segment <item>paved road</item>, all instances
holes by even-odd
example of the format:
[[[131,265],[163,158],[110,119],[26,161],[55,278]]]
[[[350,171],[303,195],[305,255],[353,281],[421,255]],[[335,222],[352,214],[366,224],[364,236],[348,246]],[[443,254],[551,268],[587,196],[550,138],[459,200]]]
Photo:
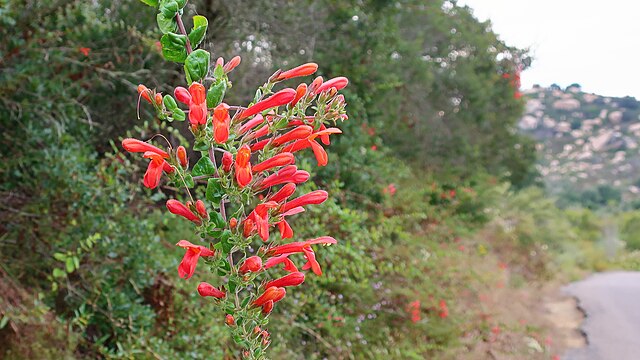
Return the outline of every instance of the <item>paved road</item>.
[[[587,314],[581,329],[586,333],[588,344],[585,348],[570,350],[562,359],[569,360],[640,360],[640,272],[608,272],[596,274],[582,281],[570,284],[564,289],[570,294],[577,297],[580,306]]]

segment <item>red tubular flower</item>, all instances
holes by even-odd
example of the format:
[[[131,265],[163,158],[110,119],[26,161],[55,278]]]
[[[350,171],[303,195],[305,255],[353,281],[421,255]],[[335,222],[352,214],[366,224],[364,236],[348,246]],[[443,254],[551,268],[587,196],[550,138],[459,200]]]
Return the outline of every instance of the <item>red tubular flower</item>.
[[[348,79],[345,77],[337,77],[332,79],[325,82],[317,88],[314,92],[315,93],[320,93],[329,89],[334,88],[339,91],[348,85]]]
[[[168,158],[170,157],[168,153],[162,150],[157,147],[145,142],[136,139],[128,138],[122,141],[122,145],[125,150],[129,152],[138,153],[152,152],[160,155],[164,158]]]
[[[180,102],[186,105],[188,105],[191,103],[192,97],[188,90],[186,88],[182,87],[176,87],[174,91],[174,97]]]
[[[301,242],[295,242],[275,247],[268,250],[267,254],[272,256],[277,255],[299,253],[303,253],[308,262],[303,266],[303,270],[310,268],[316,274],[321,276],[322,272],[320,266],[315,257],[315,254],[310,245],[319,244],[335,244],[336,240],[334,238],[327,236],[321,237]]]
[[[228,139],[229,135],[230,117],[228,111],[230,106],[221,102],[214,110],[213,122],[214,130],[214,140],[220,144],[225,143]]]
[[[206,124],[207,120],[206,93],[206,89],[201,83],[193,82],[189,88],[189,92],[191,97],[189,105],[189,120],[192,125],[202,125]]]
[[[268,254],[273,256],[277,255],[297,253],[303,252],[303,248],[307,247],[311,245],[319,244],[323,244],[328,245],[338,243],[335,239],[329,236],[323,236],[317,238],[299,242],[294,242],[287,244],[274,247],[268,250]]]
[[[178,267],[178,271],[180,278],[188,279],[192,276],[195,271],[199,257],[202,256],[209,257],[207,256],[212,256],[216,253],[203,246],[195,245],[185,240],[180,240],[176,245],[185,249],[186,249],[186,253]]]
[[[439,315],[442,318],[447,318],[449,314],[449,311],[446,303],[445,300],[440,300],[439,305],[440,310]]]
[[[256,206],[256,207],[251,213],[248,217],[248,219],[253,220],[259,235],[263,241],[267,241],[269,236],[269,225],[268,210],[277,207],[279,204],[273,201],[267,201],[269,202],[262,203]]]
[[[264,118],[261,114],[257,114],[254,118],[248,121],[239,128],[238,133],[242,135],[252,129],[256,126],[264,122]]]
[[[201,200],[197,200],[195,206],[197,211],[201,218],[205,219],[209,219],[209,216],[206,210],[206,208],[204,202]]]
[[[296,88],[296,95],[292,101],[290,102],[290,106],[293,107],[294,107],[303,96],[306,95],[307,91],[307,85],[303,83]]]
[[[268,301],[272,301],[274,304],[282,299],[286,295],[286,291],[284,288],[276,287],[271,287],[266,289],[264,293],[251,303],[257,307],[262,306],[268,302]]]
[[[254,144],[251,146],[251,150],[252,152],[256,152],[261,150],[272,140],[270,139],[266,139],[259,141]]]
[[[231,59],[228,63],[224,65],[223,69],[225,73],[229,73],[241,63],[241,57],[239,56],[235,56],[235,57]]]
[[[318,67],[317,63],[308,63],[301,65],[292,69],[285,71],[281,73],[277,76],[277,81],[280,81],[297,77],[305,76],[310,75],[316,72]]]
[[[222,167],[225,172],[229,172],[231,169],[232,164],[233,166],[233,157],[231,153],[229,152],[224,152],[221,162],[222,163]]]
[[[259,186],[259,190],[265,189],[269,187],[284,183],[288,183],[289,182],[297,184],[307,181],[309,177],[309,173],[303,170],[297,170],[297,167],[293,165],[289,165],[281,169],[276,173],[269,176],[262,181]]]
[[[197,290],[200,296],[205,297],[213,297],[218,299],[222,299],[226,297],[226,293],[205,282],[202,282],[198,285]]]
[[[288,165],[295,163],[295,159],[292,153],[285,152],[276,155],[256,165],[252,168],[253,173],[257,173],[262,171],[266,171],[276,167]]]
[[[328,162],[328,156],[326,152],[322,146],[315,141],[316,137],[320,136],[322,140],[325,144],[329,142],[328,136],[331,134],[338,134],[342,132],[339,128],[332,128],[326,129],[320,130],[310,135],[305,139],[298,140],[291,144],[284,147],[282,151],[292,152],[292,153],[306,148],[311,147],[317,160],[318,166],[325,166]]]
[[[163,171],[169,174],[173,173],[174,169],[174,167],[165,161],[163,161]]]
[[[292,101],[296,94],[295,89],[287,88],[279,91],[270,97],[255,104],[248,108],[242,112],[239,118],[242,119],[255,115],[267,109],[276,107],[284,105]]]
[[[289,184],[284,185],[281,189],[270,197],[269,200],[277,202],[280,202],[285,200],[289,197],[294,193],[296,189],[296,185],[292,183],[287,183]]]
[[[293,238],[294,233],[293,230],[287,221],[283,220],[277,223],[277,225],[282,239],[286,239]]]
[[[265,269],[270,268],[281,263],[285,263],[284,269],[285,271],[292,272],[298,272],[298,270],[294,263],[288,258],[290,254],[283,254],[283,255],[271,257],[265,262],[264,267]]]
[[[237,152],[235,164],[235,177],[237,182],[240,187],[244,187],[250,183],[253,178],[251,166],[250,161],[251,151],[248,145],[244,144]]]
[[[271,300],[268,300],[262,307],[262,314],[264,315],[268,315],[272,312],[274,304],[275,303]]]
[[[243,235],[245,238],[250,236],[251,234],[255,228],[255,223],[252,219],[246,218],[243,224]]]
[[[167,200],[166,206],[169,211],[174,214],[182,216],[191,221],[199,225],[201,224],[200,218],[196,215],[186,206],[180,202],[174,199]]]
[[[240,273],[244,274],[248,272],[255,272],[253,273],[260,271],[262,268],[262,259],[258,256],[252,256],[248,258],[247,258],[240,267],[239,270]]]
[[[143,182],[146,187],[153,189],[157,187],[159,183],[163,170],[167,170],[168,173],[172,172],[173,168],[163,159],[162,155],[156,153],[151,151],[148,151],[143,154],[143,157],[151,159],[151,160],[143,178]]]
[[[320,204],[327,200],[328,196],[327,192],[323,190],[316,190],[299,197],[284,204],[281,209],[281,213],[285,213],[290,210],[295,208],[311,204]]]
[[[187,168],[188,166],[188,160],[186,150],[184,146],[178,146],[177,150],[176,151],[176,156],[180,164],[183,168]]]
[[[313,133],[313,128],[307,125],[301,125],[286,133],[276,138],[272,141],[273,146],[279,146],[290,141],[306,138]]]
[[[265,285],[265,289],[272,287],[279,287],[298,286],[303,283],[305,279],[305,275],[300,272],[293,272],[278,279],[270,281]]]
[[[150,96],[151,92],[145,85],[141,84],[139,84],[137,90],[140,96],[150,103],[153,103]]]
[[[323,78],[321,76],[317,76],[319,77],[316,77],[309,87],[308,91],[312,94],[315,94],[316,92],[315,90],[321,86],[323,82]]]

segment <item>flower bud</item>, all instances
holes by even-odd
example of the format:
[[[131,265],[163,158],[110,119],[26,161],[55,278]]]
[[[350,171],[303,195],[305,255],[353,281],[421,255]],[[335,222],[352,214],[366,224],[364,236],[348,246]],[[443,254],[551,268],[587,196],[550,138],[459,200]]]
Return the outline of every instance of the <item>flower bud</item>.
[[[294,272],[275,280],[268,282],[265,286],[265,288],[276,287],[298,286],[303,283],[305,279],[305,275],[300,272]]]
[[[155,96],[155,101],[158,106],[162,105],[163,101],[163,98],[161,93],[156,93]]]
[[[222,291],[221,291],[209,284],[205,282],[202,282],[198,285],[197,290],[200,296],[205,297],[212,297],[220,299],[224,298],[227,295]]]
[[[310,75],[316,72],[318,67],[317,63],[308,63],[299,66],[295,68],[282,72],[277,76],[277,80],[279,81],[293,78],[298,77]]]
[[[260,334],[262,330],[259,326],[255,326],[253,330],[253,334],[256,335]]]
[[[146,100],[147,102],[152,103],[152,101],[149,94],[150,92],[150,91],[145,85],[141,84],[139,84],[137,90],[140,96]]]
[[[196,203],[195,208],[196,206],[196,210],[200,216],[201,217],[205,219],[209,219],[209,216],[206,210],[206,208],[204,202],[201,200],[197,200]]]
[[[258,256],[252,256],[248,258],[247,258],[241,266],[240,265],[239,272],[243,274],[244,274],[248,272],[255,272],[253,273],[260,271],[262,268],[262,259]]]
[[[180,102],[188,106],[191,101],[191,95],[187,89],[183,87],[176,87],[174,91],[174,97]]]
[[[222,165],[223,171],[228,172],[231,170],[231,167],[233,163],[233,157],[231,153],[229,152],[224,152],[223,156],[222,157]]]
[[[223,57],[219,57],[216,61],[216,66],[215,64],[216,68],[218,66],[224,66],[224,59]]]
[[[296,95],[292,101],[290,102],[290,106],[293,107],[297,104],[300,99],[307,93],[307,85],[303,83],[296,88]]]
[[[236,218],[234,217],[230,219],[229,224],[231,229],[235,229],[237,225],[238,222]]]
[[[266,316],[267,315],[268,315],[272,312],[274,305],[273,301],[269,300],[262,306],[262,314]]]
[[[244,221],[243,232],[243,236],[245,237],[249,237],[254,229],[255,228],[255,224],[253,220],[249,219],[247,219]]]
[[[180,164],[183,168],[187,168],[188,166],[188,161],[186,149],[184,146],[178,146],[176,153],[177,158]]]
[[[241,57],[239,56],[235,56],[235,57],[231,59],[228,63],[224,65],[223,69],[225,73],[229,73],[230,72],[241,63]]]
[[[319,77],[316,77],[309,87],[308,90],[309,93],[313,94],[317,91],[314,91],[321,86],[323,82],[323,78],[321,76],[317,76]]]
[[[225,317],[225,322],[228,326],[232,326],[235,325],[235,320],[233,316],[229,314],[228,313]]]

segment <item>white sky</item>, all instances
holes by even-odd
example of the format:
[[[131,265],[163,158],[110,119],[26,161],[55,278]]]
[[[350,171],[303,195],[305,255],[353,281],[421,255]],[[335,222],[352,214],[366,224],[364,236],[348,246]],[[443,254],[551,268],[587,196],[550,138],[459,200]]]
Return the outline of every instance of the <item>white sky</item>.
[[[523,48],[529,47],[534,59],[532,66],[521,75],[523,89],[529,88],[534,84],[545,86],[555,83],[563,87],[575,82],[581,84],[583,91],[609,96],[634,96],[640,100],[640,1],[632,0],[458,0],[458,5],[467,5],[474,10],[474,15],[482,21],[490,19],[493,25],[493,29],[507,44]]]

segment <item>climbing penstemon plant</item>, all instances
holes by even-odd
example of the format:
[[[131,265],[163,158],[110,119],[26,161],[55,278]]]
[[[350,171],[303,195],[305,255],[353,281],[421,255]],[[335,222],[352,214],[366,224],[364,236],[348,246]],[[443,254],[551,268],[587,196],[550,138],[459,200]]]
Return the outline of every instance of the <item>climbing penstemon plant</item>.
[[[325,81],[319,76],[309,85],[302,83],[295,88],[273,89],[282,81],[315,73],[318,66],[311,62],[286,71],[277,70],[256,92],[252,103],[247,107],[227,105],[223,100],[226,92],[231,86],[228,75],[241,61],[237,56],[226,63],[220,58],[210,67],[210,53],[197,47],[204,39],[208,24],[204,16],[193,16],[193,27],[188,34],[181,18],[187,0],[141,0],[158,9],[157,22],[163,35],[160,41],[164,58],[184,65],[187,87],[176,86],[173,96],[161,94],[142,85],[138,87],[139,97],[153,106],[159,119],[172,122],[188,120],[193,139],[192,150],[202,153],[200,159],[190,168],[185,146],[175,146],[161,136],[166,142],[166,150],[134,138],[123,139],[123,149],[150,160],[143,182],[151,190],[158,186],[164,173],[170,184],[183,190],[189,201],[168,200],[166,206],[169,212],[183,217],[195,224],[194,243],[181,239],[175,244],[186,251],[178,269],[180,278],[191,279],[200,257],[210,266],[211,274],[203,275],[197,289],[201,297],[210,299],[226,313],[224,321],[228,326],[236,343],[242,347],[243,358],[263,360],[271,339],[265,328],[274,305],[286,296],[286,288],[301,285],[305,280],[305,269],[321,276],[322,271],[312,246],[336,244],[335,238],[327,236],[301,241],[292,241],[294,233],[286,218],[303,212],[305,206],[324,202],[328,196],[326,191],[318,190],[295,197],[296,185],[307,181],[311,174],[296,167],[294,153],[311,148],[320,167],[328,163],[327,153],[323,147],[330,144],[330,135],[342,133],[334,124],[347,119],[344,97],[336,93],[347,85],[348,79],[340,77]],[[205,186],[205,201],[194,197],[196,187]],[[300,269],[293,263],[298,253],[307,260]]]

